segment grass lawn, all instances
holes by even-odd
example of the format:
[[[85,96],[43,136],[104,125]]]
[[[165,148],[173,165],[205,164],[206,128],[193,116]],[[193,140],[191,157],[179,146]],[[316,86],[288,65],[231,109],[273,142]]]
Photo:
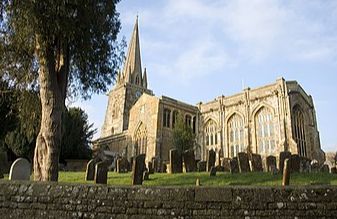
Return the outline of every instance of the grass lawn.
[[[143,185],[148,186],[194,186],[197,178],[199,178],[202,185],[205,186],[215,186],[238,185],[247,185],[270,186],[281,186],[282,175],[272,175],[269,173],[250,173],[234,174],[218,172],[216,177],[210,177],[209,173],[203,172],[202,173],[197,172],[193,173],[171,174],[160,173],[150,174],[150,180],[144,181]],[[320,184],[337,185],[337,175],[326,173],[295,173],[291,175],[290,184],[293,185],[305,185]],[[59,172],[59,182],[76,183],[95,183],[92,181],[85,181],[85,172]],[[113,172],[109,172],[108,177],[108,184],[113,185],[131,185],[131,173],[126,173],[120,174]],[[5,176],[4,180],[8,179],[8,175]]]

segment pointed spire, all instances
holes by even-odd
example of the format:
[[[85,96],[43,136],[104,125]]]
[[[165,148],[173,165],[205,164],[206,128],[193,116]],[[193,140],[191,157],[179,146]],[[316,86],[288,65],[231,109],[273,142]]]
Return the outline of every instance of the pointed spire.
[[[126,82],[134,83],[137,75],[141,76],[141,71],[142,69],[141,64],[140,45],[139,41],[138,20],[138,14],[137,16],[131,39],[129,43],[129,47],[125,63],[124,64],[123,73],[126,78],[127,78]],[[130,73],[131,78],[128,78]]]
[[[143,77],[142,84],[145,89],[147,89],[147,75],[146,68],[144,68],[143,76],[142,79]]]

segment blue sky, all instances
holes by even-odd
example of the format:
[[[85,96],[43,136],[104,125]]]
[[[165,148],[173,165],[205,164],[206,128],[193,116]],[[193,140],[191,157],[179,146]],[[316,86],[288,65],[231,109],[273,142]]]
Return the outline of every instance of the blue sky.
[[[256,87],[274,82],[278,77],[283,77],[287,80],[297,80],[307,92],[313,96],[315,104],[322,147],[325,151],[337,151],[337,14],[337,1],[331,0],[313,1],[301,0],[204,0],[124,0],[118,5],[122,26],[120,37],[125,36],[129,42],[136,15],[139,14],[139,26],[142,57],[142,65],[147,68],[149,88],[153,90],[156,96],[166,95],[192,104],[209,101],[220,95],[230,95],[241,91],[243,86]],[[89,120],[99,130],[95,137],[99,137],[105,114],[108,99],[106,95],[94,95],[90,101],[83,101],[79,100],[72,105],[81,107],[89,114]]]

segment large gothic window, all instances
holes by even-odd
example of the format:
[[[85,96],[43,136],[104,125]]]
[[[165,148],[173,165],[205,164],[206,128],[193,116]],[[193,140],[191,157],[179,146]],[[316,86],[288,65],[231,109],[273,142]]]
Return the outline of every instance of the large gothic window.
[[[234,114],[228,121],[227,125],[228,133],[228,138],[229,146],[231,157],[233,157],[237,156],[238,153],[243,151],[244,149],[244,142],[245,138],[244,131],[244,122],[242,117],[237,114]]]
[[[298,148],[298,151],[299,155],[303,156],[307,156],[306,144],[305,127],[304,117],[303,113],[299,107],[298,106],[294,108],[293,113],[293,135],[297,144]]]
[[[136,147],[136,154],[145,154],[147,149],[147,132],[146,128],[142,123],[138,128],[136,132],[135,133],[134,140]]]
[[[271,111],[265,107],[262,107],[257,113],[255,117],[256,131],[257,152],[260,154],[273,154],[275,149],[275,136],[274,129],[273,116]]]
[[[170,127],[170,118],[171,110],[169,109],[164,109],[163,118],[163,126],[166,127]]]
[[[204,129],[205,143],[206,146],[214,146],[218,144],[218,140],[217,127],[216,123],[212,120],[210,118],[206,124]]]

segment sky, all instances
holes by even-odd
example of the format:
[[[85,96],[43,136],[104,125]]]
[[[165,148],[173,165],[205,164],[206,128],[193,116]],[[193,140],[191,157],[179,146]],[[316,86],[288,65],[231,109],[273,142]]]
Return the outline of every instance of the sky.
[[[330,0],[197,0],[123,0],[117,6],[122,25],[119,38],[125,37],[128,43],[130,39],[137,14],[139,18],[139,26],[142,62],[142,66],[147,68],[148,86],[158,96],[165,95],[192,104],[209,101],[220,95],[228,96],[242,91],[243,86],[253,88],[275,82],[277,78],[282,77],[288,80],[297,80],[307,93],[311,94],[314,100],[321,140],[321,145],[324,151],[337,151],[337,13],[337,1]],[[89,122],[94,124],[98,131],[94,138],[99,138],[109,97],[104,94],[92,96],[88,101],[77,100],[72,106],[78,106],[85,110],[89,117]]]

